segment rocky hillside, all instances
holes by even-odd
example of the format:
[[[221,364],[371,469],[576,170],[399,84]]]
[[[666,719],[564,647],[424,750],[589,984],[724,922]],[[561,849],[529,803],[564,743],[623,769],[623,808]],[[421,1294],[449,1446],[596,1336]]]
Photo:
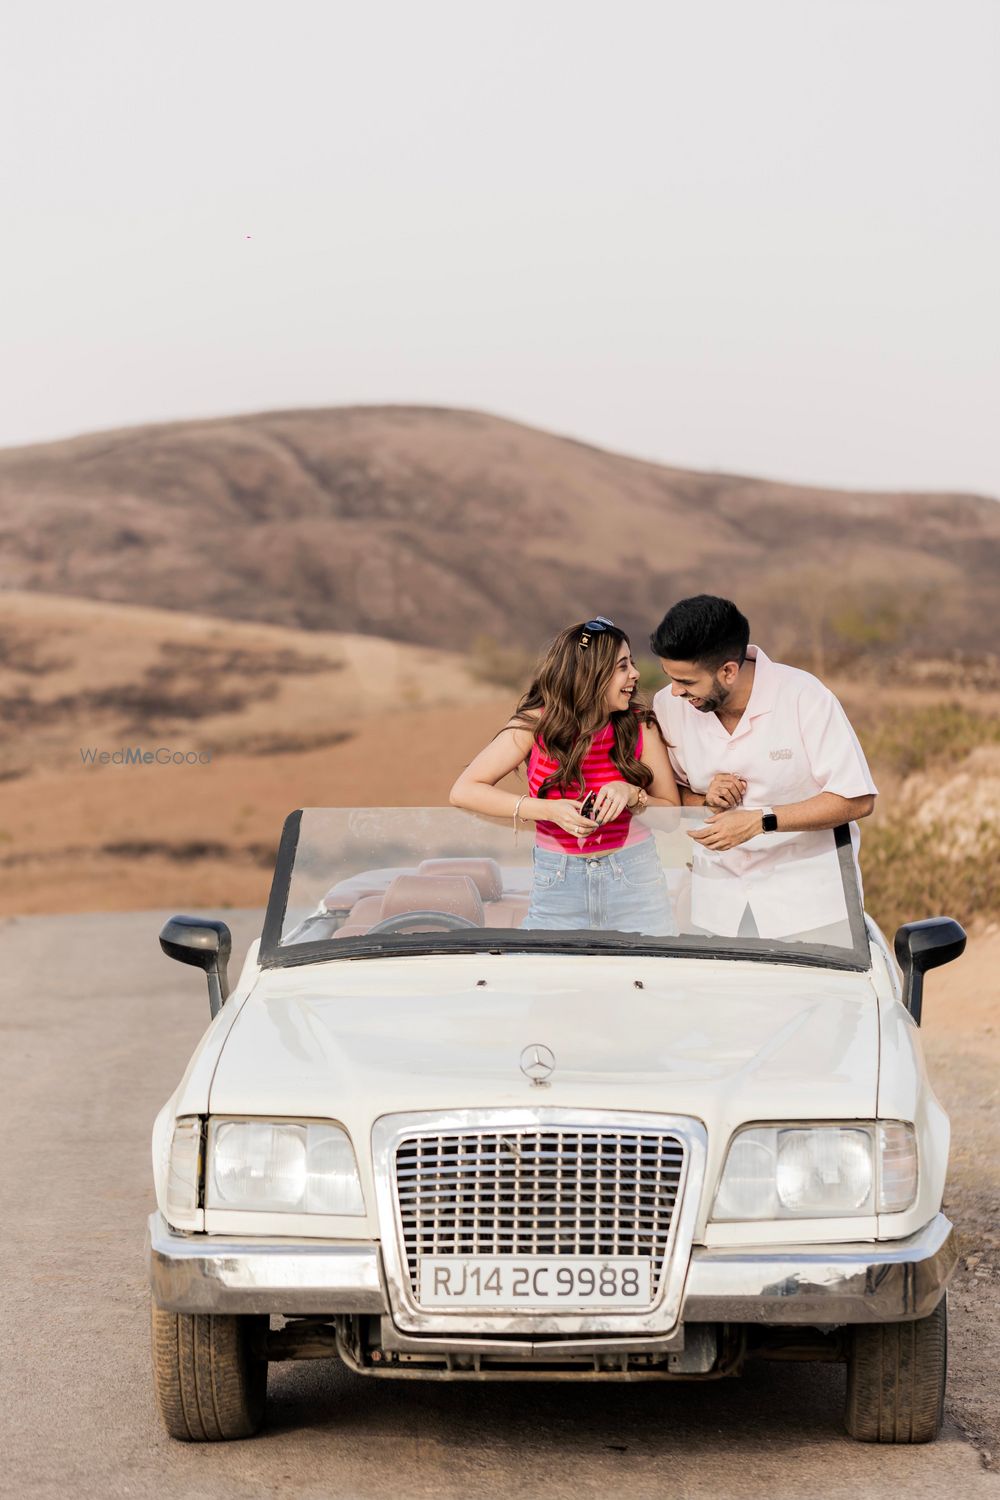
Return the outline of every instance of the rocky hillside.
[[[872,494],[811,489],[747,478],[676,470],[624,457],[483,414],[441,409],[378,407],[285,412],[129,429],[0,452],[0,586],[308,628],[368,634],[464,651],[477,634],[532,647],[569,618],[609,612],[632,629],[641,643],[668,604],[687,591],[708,590],[735,595],[751,613],[756,636],[785,651],[818,649],[829,636],[899,649],[992,649],[986,617],[1000,562],[1000,504],[988,498],[954,494]]]

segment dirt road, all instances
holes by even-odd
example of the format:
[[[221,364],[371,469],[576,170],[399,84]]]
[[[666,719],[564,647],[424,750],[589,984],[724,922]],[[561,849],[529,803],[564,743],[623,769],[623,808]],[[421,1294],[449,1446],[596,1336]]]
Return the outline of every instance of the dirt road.
[[[931,1075],[954,1120],[953,1175],[947,1208],[963,1231],[963,1264],[952,1296],[953,1332],[948,1424],[940,1442],[927,1448],[873,1448],[852,1443],[840,1429],[843,1370],[819,1366],[754,1366],[742,1381],[701,1387],[453,1386],[366,1381],[326,1362],[272,1367],[269,1428],[257,1441],[208,1448],[174,1444],[160,1429],[150,1388],[142,1243],[151,1197],[148,1138],[151,1118],[178,1078],[208,1016],[202,977],[160,957],[155,938],[166,911],[107,915],[10,918],[0,926],[0,976],[5,1043],[0,1061],[4,1130],[2,1449],[0,1492],[14,1496],[242,1497],[498,1497],[709,1497],[938,1497],[948,1492],[1000,1500],[1000,1477],[988,1471],[998,1447],[998,1118],[998,1012],[992,981],[1000,956],[998,934],[986,934],[963,963],[929,981],[925,1012]],[[259,928],[259,914],[228,912],[238,956]]]

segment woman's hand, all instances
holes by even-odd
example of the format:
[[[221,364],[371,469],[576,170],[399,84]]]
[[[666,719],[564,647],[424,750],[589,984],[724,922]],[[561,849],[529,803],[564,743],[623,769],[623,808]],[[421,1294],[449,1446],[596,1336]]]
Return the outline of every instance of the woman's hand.
[[[636,789],[630,784],[623,781],[614,781],[606,784],[598,791],[594,807],[594,815],[598,825],[612,821],[622,813],[629,805]]]
[[[582,838],[595,831],[598,825],[594,820],[584,817],[580,810],[582,805],[581,801],[562,798],[545,799],[536,805],[545,810],[538,813],[537,820],[555,823],[566,832]]]

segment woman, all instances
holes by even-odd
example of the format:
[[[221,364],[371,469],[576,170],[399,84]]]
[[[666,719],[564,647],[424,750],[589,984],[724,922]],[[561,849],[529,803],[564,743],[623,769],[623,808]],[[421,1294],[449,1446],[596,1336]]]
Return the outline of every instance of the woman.
[[[675,933],[665,878],[650,831],[632,823],[632,814],[650,803],[678,806],[681,798],[653,714],[635,697],[638,677],[627,636],[604,616],[563,630],[553,641],[510,722],[461,774],[449,794],[453,805],[489,816],[507,816],[536,824],[531,900],[524,928],[619,930],[661,936]],[[528,792],[518,798],[496,784],[527,760]],[[596,795],[585,816],[583,805],[591,792]]]

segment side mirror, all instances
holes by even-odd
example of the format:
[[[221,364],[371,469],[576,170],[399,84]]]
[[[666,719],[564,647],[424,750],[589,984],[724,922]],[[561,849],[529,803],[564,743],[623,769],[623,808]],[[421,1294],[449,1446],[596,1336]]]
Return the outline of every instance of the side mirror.
[[[918,1026],[921,1022],[923,977],[928,970],[948,963],[959,957],[965,950],[967,938],[965,931],[956,920],[946,917],[935,917],[905,924],[898,929],[894,941],[894,952],[903,974],[903,1003]]]
[[[232,947],[230,930],[224,922],[205,918],[177,915],[167,920],[159,935],[160,946],[166,955],[181,962],[195,965],[205,970],[207,976],[211,1017],[217,1015],[229,993],[229,987],[227,967]]]

